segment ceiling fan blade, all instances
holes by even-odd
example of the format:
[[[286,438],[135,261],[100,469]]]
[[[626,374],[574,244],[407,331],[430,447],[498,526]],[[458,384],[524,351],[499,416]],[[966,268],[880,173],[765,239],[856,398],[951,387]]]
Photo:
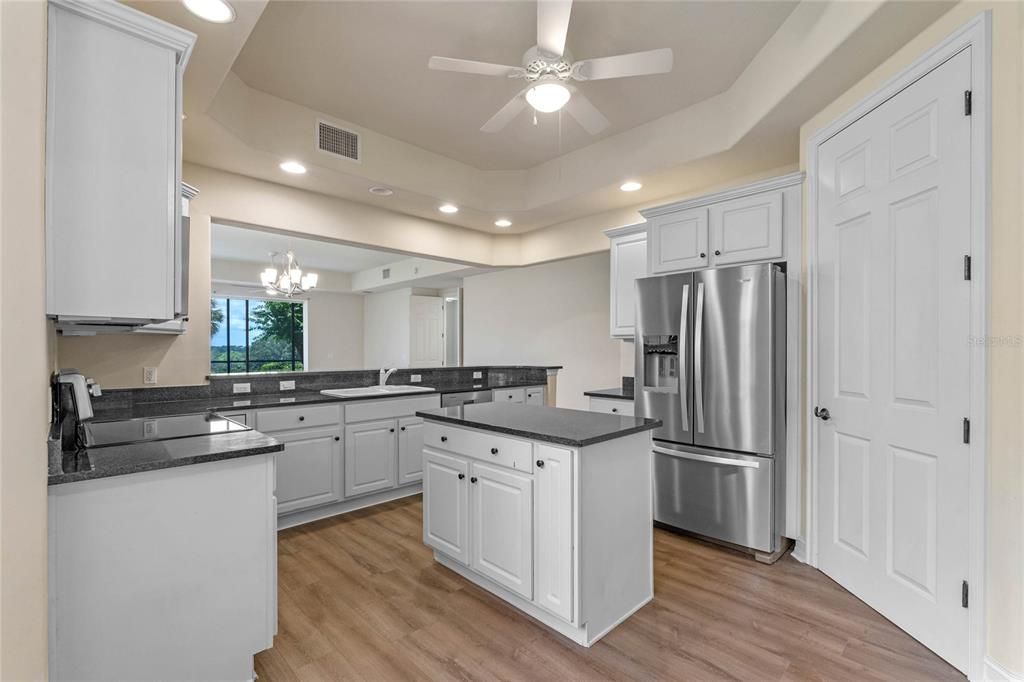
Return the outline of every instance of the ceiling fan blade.
[[[664,73],[671,72],[673,65],[673,51],[669,48],[653,50],[607,57],[583,60],[574,64],[573,77],[579,80],[597,80]]]
[[[433,56],[428,60],[428,68],[435,70],[458,72],[492,76],[502,76],[513,77],[525,75],[523,67],[502,65],[476,61],[452,58]]]
[[[580,91],[574,89],[572,96],[565,107],[568,113],[579,122],[584,129],[593,136],[611,125],[609,121]]]
[[[572,5],[572,0],[538,0],[537,15],[537,46],[544,52],[551,56],[561,57],[564,52]]]
[[[491,133],[500,131],[504,128],[523,110],[526,105],[525,93],[527,89],[524,89],[505,105],[481,127],[481,131]]]

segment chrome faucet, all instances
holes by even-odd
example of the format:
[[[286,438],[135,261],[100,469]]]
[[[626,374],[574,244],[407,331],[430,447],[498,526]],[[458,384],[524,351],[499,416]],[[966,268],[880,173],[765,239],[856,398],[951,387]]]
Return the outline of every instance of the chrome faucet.
[[[393,373],[397,371],[397,368],[388,369],[386,370],[382,368],[379,373],[380,378],[379,383],[380,386],[384,386],[389,378]]]

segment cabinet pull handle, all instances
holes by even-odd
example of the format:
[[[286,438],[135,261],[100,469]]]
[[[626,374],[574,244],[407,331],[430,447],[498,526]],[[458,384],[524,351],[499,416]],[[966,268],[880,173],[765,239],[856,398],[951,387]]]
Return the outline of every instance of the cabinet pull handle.
[[[612,408],[611,411],[612,413],[616,413],[618,412],[618,408]]]
[[[545,464],[545,460],[537,460],[535,465],[539,468],[544,468]]]
[[[440,440],[442,441],[440,442],[447,442],[448,438],[447,436],[441,436]]]
[[[494,447],[492,447],[490,451],[492,455],[497,455],[499,451],[498,448]]]
[[[716,249],[714,253],[715,253],[716,256],[720,256],[721,255],[721,251]]]
[[[334,439],[336,441],[340,441],[340,436],[335,436]]]
[[[465,474],[463,473],[459,473],[458,475],[458,479],[461,480],[462,480],[465,478]]]
[[[400,427],[400,430],[404,432],[405,430],[406,432],[406,428],[407,427],[404,426]]]
[[[699,255],[700,258],[702,259],[706,258],[706,254],[705,252],[701,252]]]
[[[394,433],[395,431],[395,429],[390,427],[389,432]]]
[[[299,422],[304,421],[304,416],[300,415],[298,418]]]
[[[475,484],[476,482],[477,484],[477,476],[476,478],[475,476],[470,478],[470,482]]]

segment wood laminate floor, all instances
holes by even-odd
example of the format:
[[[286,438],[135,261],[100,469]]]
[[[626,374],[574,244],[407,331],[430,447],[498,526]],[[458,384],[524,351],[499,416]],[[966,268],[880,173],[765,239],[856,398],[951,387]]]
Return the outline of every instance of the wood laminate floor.
[[[373,680],[718,680],[926,680],[964,679],[957,671],[822,574],[788,557],[769,567],[738,553],[660,530],[655,531],[655,599],[590,649],[578,646],[434,562],[421,539],[421,500],[417,496],[283,531],[279,535],[279,632],[273,648],[255,657],[259,681],[368,679]]]

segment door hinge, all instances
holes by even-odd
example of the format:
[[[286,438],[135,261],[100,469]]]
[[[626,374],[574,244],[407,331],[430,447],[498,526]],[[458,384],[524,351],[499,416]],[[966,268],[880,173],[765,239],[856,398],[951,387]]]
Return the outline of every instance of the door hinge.
[[[967,580],[962,581],[961,599],[961,603],[963,608],[968,608],[969,604],[969,585]]]
[[[972,113],[972,91],[967,89],[964,93],[964,114],[969,117]]]
[[[969,418],[963,418],[963,443],[968,444],[970,443],[970,437],[971,427]]]
[[[970,255],[964,255],[964,280],[968,281],[972,279],[972,259]]]

